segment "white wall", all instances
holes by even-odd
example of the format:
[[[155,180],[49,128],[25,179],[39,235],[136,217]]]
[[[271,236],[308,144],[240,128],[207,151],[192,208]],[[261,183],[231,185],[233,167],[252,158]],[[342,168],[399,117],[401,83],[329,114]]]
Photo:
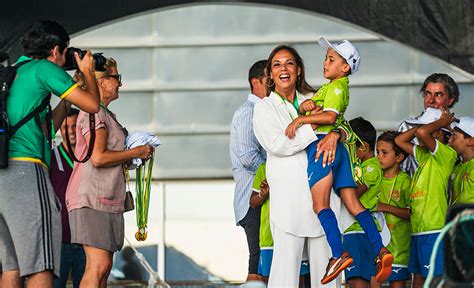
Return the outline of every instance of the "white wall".
[[[232,281],[244,281],[247,271],[248,253],[245,235],[243,229],[235,225],[232,202],[234,185],[233,181],[227,180],[214,181],[180,182],[173,181],[153,183],[149,211],[148,239],[143,242],[136,241],[134,235],[137,231],[135,211],[125,213],[125,235],[135,246],[157,244],[160,240],[162,227],[159,226],[161,212],[158,208],[161,204],[160,193],[165,192],[165,217],[164,236],[166,245],[172,246],[194,260],[198,264],[219,278]],[[135,193],[135,184],[131,183],[132,192]]]

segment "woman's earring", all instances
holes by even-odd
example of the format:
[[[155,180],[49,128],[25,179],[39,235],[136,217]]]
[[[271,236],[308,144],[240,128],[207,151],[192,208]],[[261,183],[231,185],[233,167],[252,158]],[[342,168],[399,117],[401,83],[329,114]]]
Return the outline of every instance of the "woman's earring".
[[[268,87],[272,87],[274,85],[274,81],[271,77],[270,79],[271,83],[270,81],[271,84],[268,84],[269,81],[268,80],[266,84],[264,84]]]

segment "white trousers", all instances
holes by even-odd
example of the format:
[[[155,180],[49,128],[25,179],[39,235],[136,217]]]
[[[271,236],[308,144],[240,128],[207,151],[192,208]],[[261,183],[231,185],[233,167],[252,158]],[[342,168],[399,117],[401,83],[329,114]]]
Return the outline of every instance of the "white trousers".
[[[311,287],[341,288],[341,276],[326,285],[321,285],[320,282],[325,273],[328,260],[331,256],[331,252],[325,236],[317,237],[300,237],[284,232],[271,222],[272,234],[274,242],[274,247],[273,256],[269,279],[268,287],[287,288],[298,287],[299,283],[299,276],[301,263],[306,242],[307,246],[310,267],[311,283]]]

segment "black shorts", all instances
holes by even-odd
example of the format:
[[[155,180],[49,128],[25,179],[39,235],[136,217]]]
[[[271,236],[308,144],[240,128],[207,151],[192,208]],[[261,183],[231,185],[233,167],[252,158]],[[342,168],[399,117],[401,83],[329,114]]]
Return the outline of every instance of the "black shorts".
[[[245,231],[247,239],[249,251],[249,261],[248,274],[258,274],[258,265],[260,253],[259,241],[260,225],[260,219],[261,207],[255,208],[250,207],[246,215],[239,223]]]

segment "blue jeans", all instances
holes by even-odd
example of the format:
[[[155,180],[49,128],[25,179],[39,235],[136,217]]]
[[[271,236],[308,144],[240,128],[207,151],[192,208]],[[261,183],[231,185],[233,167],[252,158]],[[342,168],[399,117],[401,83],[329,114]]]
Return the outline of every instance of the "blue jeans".
[[[80,245],[68,243],[62,243],[61,250],[61,257],[60,274],[60,278],[54,279],[53,284],[53,288],[62,288],[66,287],[67,279],[68,281],[69,272],[71,272],[73,283],[73,288],[79,287],[81,280],[85,270],[86,258],[84,250],[82,246]]]

